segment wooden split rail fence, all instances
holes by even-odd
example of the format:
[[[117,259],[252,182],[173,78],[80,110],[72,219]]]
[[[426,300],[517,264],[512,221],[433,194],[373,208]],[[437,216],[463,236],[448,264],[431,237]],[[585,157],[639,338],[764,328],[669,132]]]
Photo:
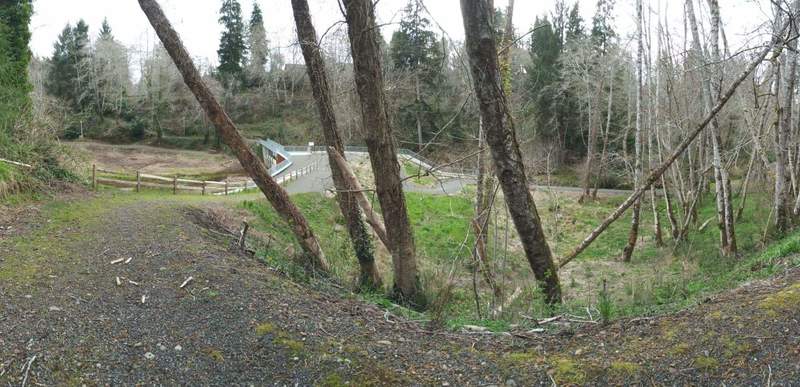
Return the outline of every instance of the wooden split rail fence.
[[[162,189],[170,189],[174,195],[180,192],[216,195],[227,195],[240,192],[249,189],[258,188],[252,179],[240,181],[213,181],[188,179],[175,176],[170,177],[144,173],[140,171],[129,173],[98,168],[96,165],[92,165],[92,188],[96,191],[99,185],[132,188],[139,193],[143,188]],[[280,184],[286,184],[308,174],[319,167],[319,159],[311,164],[299,169],[289,171],[278,176],[275,180]]]

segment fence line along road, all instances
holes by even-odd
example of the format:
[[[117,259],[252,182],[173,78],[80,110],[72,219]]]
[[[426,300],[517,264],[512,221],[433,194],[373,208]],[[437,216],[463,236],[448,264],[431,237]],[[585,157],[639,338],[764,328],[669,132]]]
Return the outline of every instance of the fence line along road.
[[[173,194],[181,192],[217,195],[227,195],[258,187],[252,179],[232,182],[227,180],[219,181],[197,180],[182,178],[175,176],[170,177],[144,173],[137,171],[133,173],[115,171],[99,168],[93,163],[92,168],[92,188],[96,191],[99,185],[132,188],[138,193],[143,188],[162,189],[166,190],[171,189]],[[302,168],[291,171],[276,178],[276,182],[283,185],[296,180],[300,177],[306,175],[320,166],[318,160]]]

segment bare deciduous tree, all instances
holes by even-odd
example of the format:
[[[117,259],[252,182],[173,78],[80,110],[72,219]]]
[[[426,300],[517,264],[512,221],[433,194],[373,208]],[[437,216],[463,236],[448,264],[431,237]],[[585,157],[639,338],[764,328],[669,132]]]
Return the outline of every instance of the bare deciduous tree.
[[[250,149],[232,122],[203,81],[178,35],[171,25],[156,0],[139,0],[140,6],[181,73],[186,84],[193,93],[215,126],[221,138],[232,149],[242,166],[253,179],[273,207],[289,226],[296,238],[304,253],[303,265],[312,270],[328,271],[328,266],[324,254],[317,239],[305,218],[291,200],[287,192],[271,177],[264,164]]]

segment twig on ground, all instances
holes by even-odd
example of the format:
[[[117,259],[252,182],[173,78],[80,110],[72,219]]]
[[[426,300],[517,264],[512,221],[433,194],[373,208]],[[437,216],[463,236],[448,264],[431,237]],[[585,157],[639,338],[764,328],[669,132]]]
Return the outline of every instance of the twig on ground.
[[[21,386],[24,387],[26,386],[28,379],[30,369],[33,363],[36,359],[38,355],[34,355],[26,364],[24,367],[24,375],[23,380]]]
[[[194,278],[191,276],[190,276],[178,287],[181,289],[182,289],[191,282]]]

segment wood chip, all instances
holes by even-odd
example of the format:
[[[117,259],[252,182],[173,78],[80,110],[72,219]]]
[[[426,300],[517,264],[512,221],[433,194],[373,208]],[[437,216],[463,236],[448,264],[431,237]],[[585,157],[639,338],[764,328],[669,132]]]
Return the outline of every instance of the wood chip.
[[[139,283],[128,279],[128,283],[132,284],[133,285],[137,286],[141,285]]]
[[[126,259],[122,258],[121,258],[114,260],[109,263],[112,265],[117,264],[122,262]]]
[[[134,258],[131,257],[127,258],[124,262],[124,264],[129,264],[132,260]]]
[[[178,287],[182,289],[183,288],[194,279],[193,278],[192,276],[189,277]]]
[[[146,295],[142,295],[141,299],[141,303],[144,304],[146,301],[147,297]]]
[[[121,286],[122,284],[120,277],[116,277],[116,282],[117,286]]]

